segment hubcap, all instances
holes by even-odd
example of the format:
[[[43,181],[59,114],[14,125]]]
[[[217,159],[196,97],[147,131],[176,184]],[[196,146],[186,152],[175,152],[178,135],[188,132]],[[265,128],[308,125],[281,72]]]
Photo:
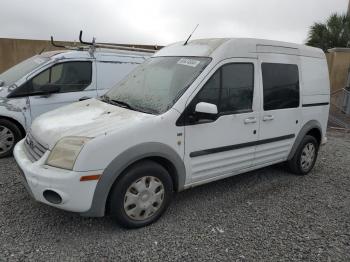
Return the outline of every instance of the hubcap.
[[[8,152],[13,146],[15,141],[13,132],[11,130],[4,126],[0,126],[0,154],[3,154]]]
[[[301,158],[301,167],[303,170],[304,171],[308,171],[312,165],[314,161],[315,157],[316,151],[315,147],[313,143],[307,143],[302,151]]]
[[[164,187],[162,182],[158,178],[151,176],[145,176],[133,182],[126,192],[124,199],[124,209],[128,217],[135,220],[144,220],[150,217],[156,213],[162,205],[164,198]]]

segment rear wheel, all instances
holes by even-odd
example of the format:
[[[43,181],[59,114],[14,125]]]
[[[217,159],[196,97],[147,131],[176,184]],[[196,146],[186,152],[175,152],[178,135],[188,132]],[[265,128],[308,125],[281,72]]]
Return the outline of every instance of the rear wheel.
[[[166,169],[160,165],[152,161],[143,161],[134,165],[126,171],[114,186],[110,196],[110,205],[109,207],[110,213],[120,225],[129,228],[136,228],[148,225],[156,221],[161,216],[168,206],[172,198],[173,188],[172,180]]]
[[[17,126],[17,125],[10,121],[6,119],[0,119],[0,158],[6,157],[12,154],[13,149],[15,145],[22,137],[21,132]]]
[[[305,175],[309,173],[311,171],[315,164],[317,158],[319,146],[319,144],[315,138],[315,137],[308,135],[306,135],[301,142],[293,157],[288,163],[289,166],[292,172],[299,175]]]

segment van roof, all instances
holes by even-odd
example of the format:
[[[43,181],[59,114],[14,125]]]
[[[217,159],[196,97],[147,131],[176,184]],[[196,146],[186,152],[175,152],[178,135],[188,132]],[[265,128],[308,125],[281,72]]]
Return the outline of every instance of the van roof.
[[[103,48],[96,48],[96,49],[93,54],[96,59],[98,59],[101,57],[108,56],[141,57],[148,57],[152,55],[149,53],[137,51],[120,50]],[[41,56],[47,57],[55,59],[70,58],[91,58],[91,56],[88,50],[58,50],[54,51],[50,51],[42,53]]]
[[[324,52],[320,49],[298,44],[263,39],[243,38],[212,38],[210,39],[200,39],[189,41],[187,45],[183,46],[184,42],[178,42],[164,48],[157,52],[154,56],[183,56],[216,57],[220,56],[221,58],[238,57],[257,57],[257,53],[274,53],[294,55],[305,56],[319,58],[325,58]]]

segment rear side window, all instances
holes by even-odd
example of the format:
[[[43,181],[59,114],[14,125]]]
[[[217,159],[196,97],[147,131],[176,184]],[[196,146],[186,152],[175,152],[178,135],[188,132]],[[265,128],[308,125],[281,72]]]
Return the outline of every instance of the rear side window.
[[[294,108],[299,107],[300,96],[299,85],[299,74],[297,65],[289,64],[267,63],[262,63],[263,88],[264,106],[265,111],[288,108]]]

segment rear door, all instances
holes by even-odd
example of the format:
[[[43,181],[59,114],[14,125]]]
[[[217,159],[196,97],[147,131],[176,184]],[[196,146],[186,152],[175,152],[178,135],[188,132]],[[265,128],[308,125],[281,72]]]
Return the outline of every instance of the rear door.
[[[254,74],[257,64],[257,59],[230,59],[220,63],[204,81],[204,84],[194,98],[190,99],[189,103],[184,113],[187,120],[185,121],[185,159],[186,167],[192,175],[192,183],[199,183],[225,176],[229,176],[235,173],[248,168],[252,166],[255,150],[255,143],[258,138],[259,97],[258,90],[258,80],[255,73]],[[214,118],[207,121],[196,121],[190,120],[195,118],[194,107],[200,102],[205,102],[217,105],[219,114]]]
[[[254,166],[263,166],[279,162],[286,160],[299,130],[302,121],[301,117],[300,96],[300,86],[299,79],[301,79],[299,69],[299,57],[294,55],[272,54],[267,53],[259,55],[259,65],[262,77],[261,81],[262,91],[261,101],[262,107],[260,117],[260,128],[259,139],[254,162]]]
[[[84,61],[67,61],[56,64],[40,73],[27,82],[27,87],[30,91],[31,95],[29,97],[32,120],[43,113],[44,113],[68,104],[90,98],[93,98],[97,96],[94,74],[95,69],[94,62],[90,60]],[[48,89],[53,88],[59,88],[59,92],[48,95],[35,95],[35,93],[40,91],[44,88]]]

